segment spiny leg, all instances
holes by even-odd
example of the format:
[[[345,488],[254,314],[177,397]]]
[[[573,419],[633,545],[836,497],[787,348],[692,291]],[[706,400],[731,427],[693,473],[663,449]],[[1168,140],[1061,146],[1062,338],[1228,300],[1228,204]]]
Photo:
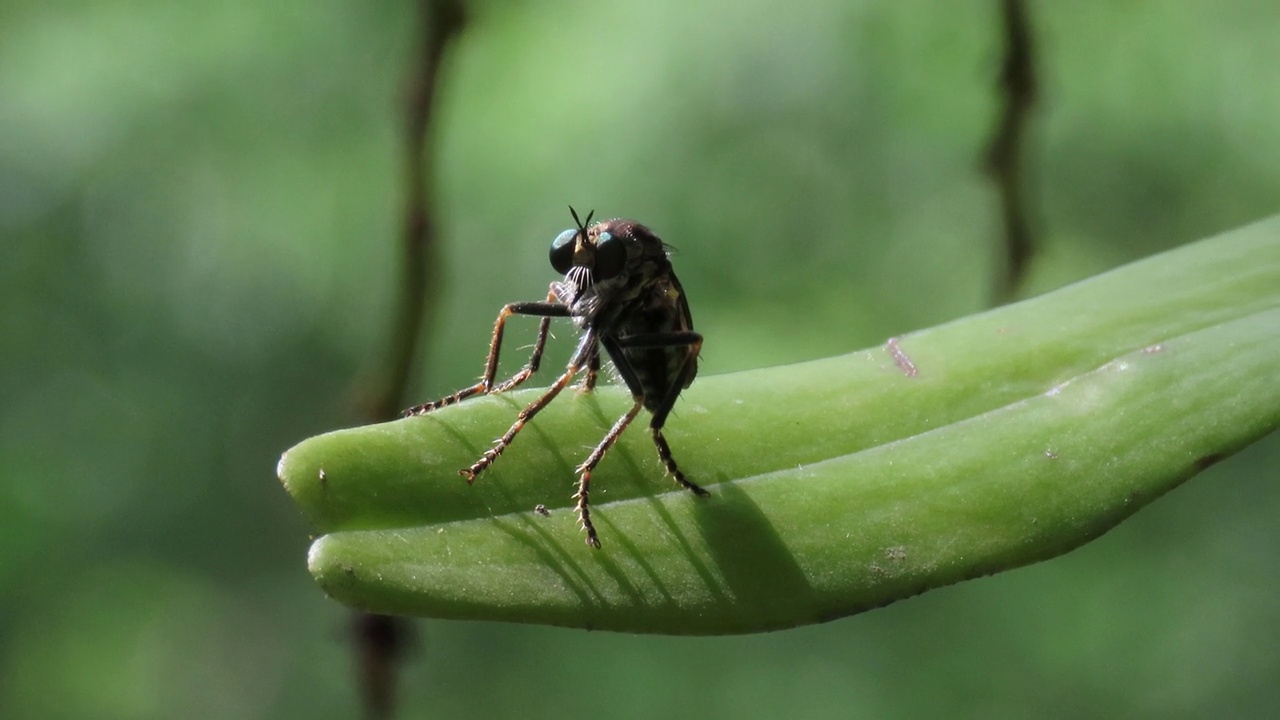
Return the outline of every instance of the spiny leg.
[[[660,461],[664,464],[667,473],[671,475],[678,484],[701,497],[709,497],[709,492],[698,485],[686,479],[678,466],[664,437],[660,427],[651,427],[652,437],[656,447]]]
[[[587,370],[583,380],[578,387],[580,392],[592,392],[595,387],[601,363],[598,346],[593,348],[588,357],[587,364]]]
[[[665,398],[653,408],[653,417],[650,424],[651,433],[659,458],[667,472],[679,485],[701,497],[710,496],[706,490],[686,478],[679,468],[662,431],[665,422],[681,391],[691,383],[696,369],[696,362],[702,343],[702,335],[692,331],[676,331],[623,337],[612,341],[619,352],[611,352],[619,372],[631,387],[632,383],[628,378],[636,375],[626,358],[623,348],[670,347],[684,346],[687,350],[686,355]]]
[[[554,289],[549,294],[546,302],[534,302],[512,303],[503,307],[496,320],[483,376],[479,382],[444,398],[412,407],[402,412],[402,417],[424,414],[461,401],[474,395],[503,392],[512,389],[529,378],[538,369],[549,331],[551,317],[569,317],[569,308],[556,300]],[[497,370],[506,319],[516,314],[541,316],[537,339],[529,361],[521,371],[495,388],[493,383]]]
[[[517,419],[505,434],[470,467],[459,472],[470,484],[485,469],[494,462],[511,443],[524,425],[556,397],[563,389],[569,385],[575,375],[581,370],[585,355],[589,352],[588,348],[596,342],[595,332],[588,331],[569,362],[564,372],[545,393],[518,413]]]
[[[643,407],[644,400],[643,396],[637,396],[632,408],[617,421],[598,445],[576,470],[580,475],[577,493],[571,497],[577,501],[576,509],[580,526],[587,534],[586,543],[597,548],[601,547],[598,537],[590,518],[589,499],[589,489],[591,473],[617,439]]]

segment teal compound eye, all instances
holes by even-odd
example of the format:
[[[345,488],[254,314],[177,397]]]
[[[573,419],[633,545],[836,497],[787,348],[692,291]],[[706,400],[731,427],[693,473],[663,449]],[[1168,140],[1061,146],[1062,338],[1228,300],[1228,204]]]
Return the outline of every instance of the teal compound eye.
[[[560,274],[567,274],[571,267],[576,243],[576,239],[579,231],[575,229],[568,229],[559,234],[552,243],[550,249],[550,262],[553,268]]]

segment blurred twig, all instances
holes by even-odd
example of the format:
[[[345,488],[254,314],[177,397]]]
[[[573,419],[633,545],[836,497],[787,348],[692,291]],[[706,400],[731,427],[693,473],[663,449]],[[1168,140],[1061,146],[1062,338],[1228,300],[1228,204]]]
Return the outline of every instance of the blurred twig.
[[[1014,298],[1025,279],[1034,246],[1024,194],[1022,163],[1025,136],[1038,92],[1032,34],[1025,0],[1000,0],[1005,50],[999,84],[1003,99],[1003,106],[998,125],[987,149],[986,168],[997,187],[1000,196],[1004,239],[1001,271],[997,273],[994,291],[995,304],[1001,304]]]
[[[365,413],[373,420],[384,420],[395,416],[405,404],[404,396],[429,307],[433,305],[436,267],[435,250],[438,228],[431,204],[433,194],[435,157],[430,144],[431,124],[437,93],[441,60],[450,43],[460,34],[466,19],[461,0],[420,0],[418,49],[410,65],[404,103],[404,209],[402,219],[402,277],[385,358],[364,398]]]
[[[352,616],[352,638],[357,656],[358,680],[363,700],[365,716],[371,720],[383,720],[394,716],[397,669],[407,649],[413,645],[412,627],[407,619],[393,616],[356,612]]]
[[[401,233],[401,280],[385,356],[371,382],[362,394],[362,410],[371,422],[392,419],[406,403],[404,396],[430,307],[434,305],[437,271],[435,262],[438,227],[433,209],[435,157],[431,143],[432,122],[444,54],[463,29],[466,15],[461,0],[421,0],[418,8],[417,49],[410,63],[404,101],[403,212]],[[359,679],[366,717],[377,720],[394,715],[397,671],[412,630],[402,618],[360,613],[353,620],[353,636],[359,668]]]

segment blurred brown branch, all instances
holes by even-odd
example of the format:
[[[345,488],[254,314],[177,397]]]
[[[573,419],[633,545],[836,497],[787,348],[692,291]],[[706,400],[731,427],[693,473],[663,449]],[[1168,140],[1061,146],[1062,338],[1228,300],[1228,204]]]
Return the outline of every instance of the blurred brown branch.
[[[417,49],[410,62],[403,107],[404,153],[403,157],[404,205],[401,227],[401,281],[385,355],[361,399],[362,411],[370,421],[378,422],[394,418],[407,403],[404,398],[410,375],[436,295],[438,222],[433,209],[435,157],[431,141],[433,112],[436,105],[442,60],[450,44],[459,37],[465,24],[465,10],[460,0],[422,0],[418,6]],[[396,675],[412,633],[406,619],[362,613],[353,618],[353,637],[359,670],[358,678],[366,716],[374,720],[392,717],[395,711]]]
[[[1026,205],[1022,161],[1026,134],[1038,93],[1032,33],[1025,0],[1001,0],[1001,12],[1005,50],[999,84],[1003,99],[1003,107],[998,124],[987,150],[986,169],[996,185],[1000,196],[1003,230],[1002,267],[995,277],[994,304],[1001,304],[1014,298],[1024,281],[1035,246]]]
[[[362,397],[362,407],[369,420],[380,421],[395,417],[406,404],[404,395],[430,309],[434,304],[437,273],[436,252],[438,225],[433,210],[435,155],[431,146],[431,122],[437,98],[441,61],[449,45],[460,35],[465,23],[465,10],[460,0],[422,0],[419,6],[418,47],[410,65],[404,100],[404,153],[403,158],[404,206],[401,224],[401,282],[384,359]]]

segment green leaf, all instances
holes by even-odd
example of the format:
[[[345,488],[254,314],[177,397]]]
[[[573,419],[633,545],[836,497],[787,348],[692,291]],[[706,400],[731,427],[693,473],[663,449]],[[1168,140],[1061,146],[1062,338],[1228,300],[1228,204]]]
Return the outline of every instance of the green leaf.
[[[539,391],[474,399],[426,416],[326,434],[300,443],[280,460],[279,479],[321,534],[308,557],[311,571],[325,591],[340,601],[372,611],[436,617],[514,621],[647,633],[708,634],[754,632],[827,620],[876,607],[940,586],[1056,556],[1091,540],[1190,476],[1280,426],[1280,221],[1280,216],[1142,261],[1031,300],[907,335],[875,348],[814,362],[701,378],[683,396],[666,428],[682,469],[712,493],[702,500],[666,480],[643,426],[627,432],[593,475],[593,515],[604,549],[586,547],[571,510],[575,466],[630,403],[623,390],[605,387],[590,396],[566,393],[531,423],[498,462],[470,486],[459,476]]]

